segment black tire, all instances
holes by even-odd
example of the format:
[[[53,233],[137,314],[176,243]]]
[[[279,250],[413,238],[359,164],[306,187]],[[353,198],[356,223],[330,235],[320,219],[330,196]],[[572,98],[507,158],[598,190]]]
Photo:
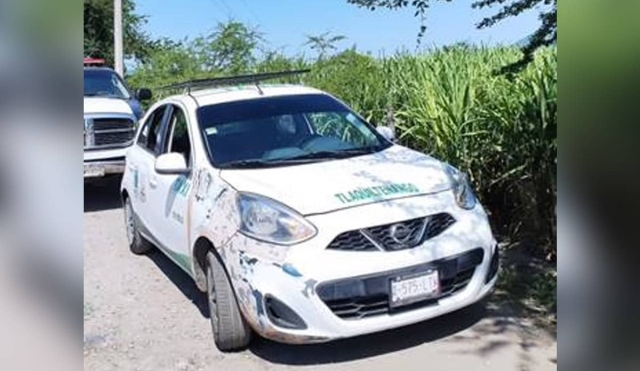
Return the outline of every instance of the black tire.
[[[140,233],[134,211],[129,197],[126,197],[124,204],[124,211],[125,225],[128,243],[131,252],[137,255],[143,255],[151,251],[153,247]]]
[[[225,352],[242,350],[250,343],[252,336],[252,332],[242,315],[239,308],[236,297],[225,269],[222,263],[211,250],[207,254],[207,292],[211,323],[214,341],[218,349]]]

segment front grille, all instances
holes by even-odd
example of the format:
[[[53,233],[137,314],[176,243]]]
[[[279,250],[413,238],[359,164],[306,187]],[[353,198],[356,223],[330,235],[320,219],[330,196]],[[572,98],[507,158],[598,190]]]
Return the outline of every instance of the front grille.
[[[368,239],[363,234],[358,231],[352,231],[341,234],[333,240],[329,246],[330,249],[344,250],[361,251],[379,251],[379,249]]]
[[[401,225],[399,224],[389,224],[365,229],[363,232],[371,237],[381,246],[386,250],[394,251],[414,247],[419,244],[422,238],[425,223],[428,219],[424,218],[418,218],[401,223],[406,227],[406,242],[404,243],[395,241],[392,236],[391,232],[395,225]]]
[[[355,320],[373,316],[405,312],[410,310],[438,304],[438,300],[451,296],[463,290],[469,283],[473,276],[478,265],[482,262],[484,255],[484,250],[479,248],[460,255],[397,271],[383,273],[370,276],[353,278],[325,283],[318,285],[317,292],[320,298],[335,315],[345,320]],[[391,309],[389,304],[390,286],[390,280],[396,276],[426,271],[431,269],[437,269],[439,274],[441,291],[439,296],[402,307]]]
[[[357,230],[345,232],[336,237],[328,246],[329,249],[352,251],[394,251],[416,247],[426,241],[439,235],[455,223],[455,219],[449,213],[439,213],[425,217],[413,219],[398,223],[393,223]]]
[[[85,148],[98,147],[115,147],[128,145],[134,139],[136,129],[133,118],[105,118],[87,119],[85,123]]]
[[[446,213],[441,213],[433,216],[427,225],[424,236],[424,240],[438,236],[455,223],[455,219],[450,215]]]
[[[104,146],[125,144],[130,142],[133,138],[134,134],[133,130],[117,132],[95,132],[95,146]]]
[[[93,119],[94,130],[97,131],[120,130],[121,129],[129,129],[133,128],[133,122],[131,119],[121,118],[102,118],[100,119]]]

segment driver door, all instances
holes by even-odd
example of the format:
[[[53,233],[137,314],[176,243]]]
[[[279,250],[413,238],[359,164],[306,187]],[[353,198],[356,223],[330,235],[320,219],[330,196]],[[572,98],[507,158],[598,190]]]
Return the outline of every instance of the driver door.
[[[151,213],[155,218],[154,225],[158,227],[154,232],[161,243],[161,247],[171,259],[187,272],[191,274],[188,234],[189,230],[187,221],[189,210],[189,198],[192,181],[192,173],[184,175],[173,175],[159,174],[154,170],[157,186],[152,192],[152,199],[149,206],[153,209]],[[189,168],[191,168],[193,163],[192,145],[187,116],[185,110],[177,105],[173,104],[169,106],[167,126],[162,143],[161,154],[168,153],[179,153],[183,155]]]

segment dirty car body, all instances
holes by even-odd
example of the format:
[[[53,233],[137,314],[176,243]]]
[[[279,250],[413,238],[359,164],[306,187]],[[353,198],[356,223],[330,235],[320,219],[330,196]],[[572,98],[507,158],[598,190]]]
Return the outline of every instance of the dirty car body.
[[[432,157],[396,144],[336,98],[324,92],[301,86],[271,86],[208,90],[166,98],[150,108],[137,135],[136,144],[129,150],[122,190],[124,199],[130,199],[140,233],[189,274],[202,291],[207,291],[207,251],[213,251],[223,264],[243,319],[257,335],[287,343],[323,342],[396,328],[429,319],[475,303],[491,292],[498,275],[498,250],[486,214],[463,173]],[[175,145],[176,126],[183,125],[181,144]],[[166,165],[170,156],[174,161],[173,173]],[[185,159],[176,161],[176,151]]]

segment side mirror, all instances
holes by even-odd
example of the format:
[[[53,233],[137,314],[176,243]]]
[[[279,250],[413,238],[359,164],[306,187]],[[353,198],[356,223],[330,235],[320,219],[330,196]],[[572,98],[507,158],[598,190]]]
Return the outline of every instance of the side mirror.
[[[141,101],[150,100],[152,97],[152,93],[150,89],[145,88],[141,88],[136,91],[136,98]]]
[[[189,173],[189,169],[187,165],[186,161],[183,155],[179,153],[167,153],[161,155],[156,159],[155,164],[155,170],[158,174],[169,175],[181,175]]]
[[[396,141],[395,140],[395,135],[394,131],[390,128],[386,126],[378,126],[376,129],[384,138],[392,142]]]

